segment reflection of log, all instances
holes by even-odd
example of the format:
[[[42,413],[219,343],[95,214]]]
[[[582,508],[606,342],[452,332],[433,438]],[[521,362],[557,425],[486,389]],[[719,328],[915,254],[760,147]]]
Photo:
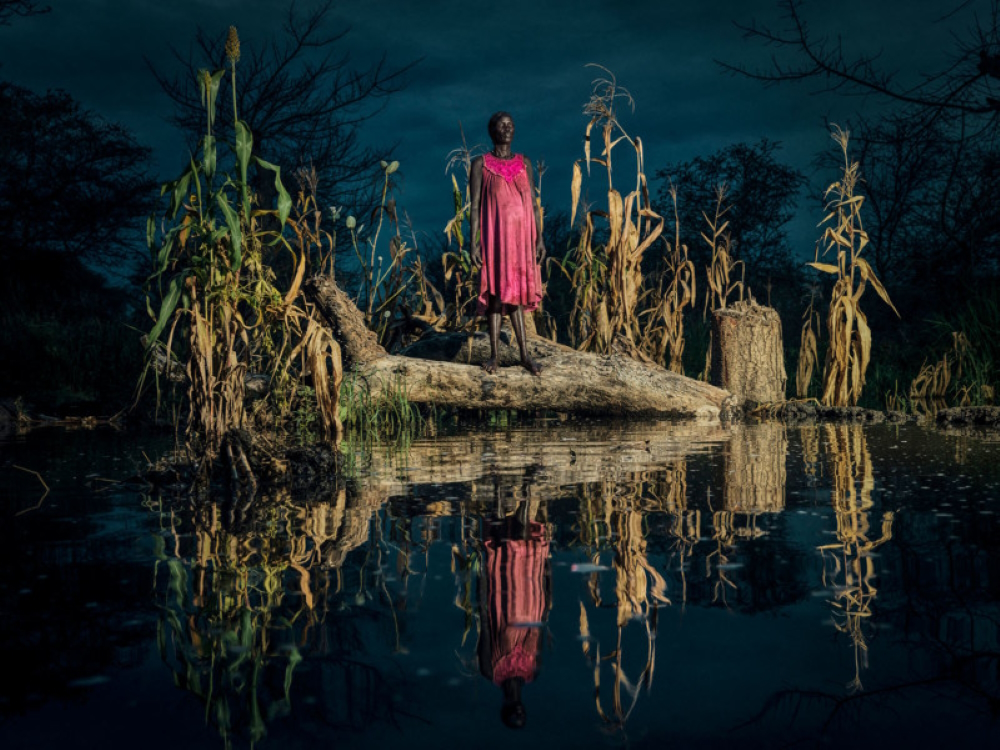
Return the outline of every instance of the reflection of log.
[[[371,462],[369,481],[388,495],[406,494],[409,486],[421,484],[450,484],[471,483],[473,494],[488,498],[497,489],[504,495],[521,491],[528,484],[540,498],[564,497],[568,486],[609,481],[630,482],[643,473],[666,467],[691,454],[739,437],[739,431],[734,433],[715,423],[642,422],[637,424],[566,425],[501,432],[476,431],[416,441],[403,454],[384,446],[384,453]]]
[[[738,302],[733,307],[713,311],[712,381],[715,385],[730,390],[736,402],[776,403],[785,401],[786,375],[783,356],[781,322],[777,312],[771,308],[759,306],[755,303]]]
[[[359,310],[329,277],[314,277],[304,288],[329,322],[341,347],[344,362],[370,388],[402,388],[411,402],[474,409],[546,410],[599,415],[641,415],[717,419],[724,408],[728,409],[729,394],[723,390],[623,356],[601,356],[572,350],[535,338],[531,346],[544,370],[541,377],[533,377],[519,367],[507,368],[492,376],[477,367],[451,362],[436,362],[412,357],[388,355],[365,327]]]
[[[727,445],[725,456],[725,506],[727,510],[741,513],[774,512],[784,510],[785,503],[787,438],[784,425],[778,421],[769,423],[741,425]]]

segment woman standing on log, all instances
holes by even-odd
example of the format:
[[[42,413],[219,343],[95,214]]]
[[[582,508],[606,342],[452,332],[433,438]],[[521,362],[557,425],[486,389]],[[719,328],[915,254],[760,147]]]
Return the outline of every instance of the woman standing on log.
[[[488,127],[494,149],[472,161],[470,175],[472,259],[474,265],[481,266],[480,285],[477,313],[487,315],[492,357],[481,366],[489,373],[496,373],[499,366],[499,333],[503,314],[509,315],[519,347],[522,366],[534,375],[540,375],[541,367],[528,356],[523,312],[536,310],[542,295],[539,265],[545,252],[541,231],[540,210],[535,204],[531,161],[511,151],[514,123],[509,113],[500,111],[491,116]]]

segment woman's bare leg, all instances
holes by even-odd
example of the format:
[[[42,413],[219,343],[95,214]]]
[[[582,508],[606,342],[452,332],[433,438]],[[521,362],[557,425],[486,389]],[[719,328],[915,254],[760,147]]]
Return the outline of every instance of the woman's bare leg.
[[[488,327],[491,351],[491,358],[482,364],[482,369],[491,374],[495,374],[499,367],[499,336],[502,319],[501,306],[499,297],[494,295],[490,296],[487,308],[487,315]]]
[[[542,367],[529,357],[527,350],[525,326],[522,307],[518,305],[510,315],[512,324],[518,344],[520,353],[522,366],[529,372],[534,375],[540,375]]]

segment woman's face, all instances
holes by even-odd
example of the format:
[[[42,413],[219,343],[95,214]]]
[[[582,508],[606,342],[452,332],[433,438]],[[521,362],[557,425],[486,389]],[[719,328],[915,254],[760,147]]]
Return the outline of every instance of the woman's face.
[[[512,119],[505,114],[494,123],[491,135],[495,145],[509,145],[512,141],[514,133],[514,124]]]

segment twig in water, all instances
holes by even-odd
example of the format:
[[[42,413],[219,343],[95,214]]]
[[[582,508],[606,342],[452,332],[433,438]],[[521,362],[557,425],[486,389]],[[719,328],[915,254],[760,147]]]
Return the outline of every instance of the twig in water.
[[[14,468],[36,476],[43,486],[45,491],[35,506],[23,509],[15,514],[15,516],[19,516],[27,512],[38,509],[40,507],[51,490],[39,472],[22,467],[17,465],[13,465]]]

